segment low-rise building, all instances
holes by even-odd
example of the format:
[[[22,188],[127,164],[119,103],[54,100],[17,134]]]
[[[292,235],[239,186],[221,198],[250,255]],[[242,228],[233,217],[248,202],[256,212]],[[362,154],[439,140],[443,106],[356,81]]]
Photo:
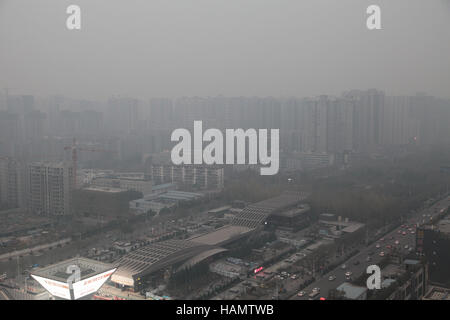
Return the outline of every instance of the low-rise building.
[[[342,292],[343,296],[345,299],[356,300],[366,300],[367,298],[367,293],[368,289],[365,287],[357,286],[347,282],[345,282],[338,286],[336,290],[339,292]]]
[[[74,210],[75,214],[81,217],[101,218],[126,216],[129,210],[128,206],[130,199],[130,195],[127,190],[118,188],[102,187],[89,187],[74,191]]]
[[[167,208],[172,208],[184,202],[188,202],[203,198],[204,194],[197,193],[178,191],[173,190],[157,194],[152,194],[148,195],[141,199],[134,200],[129,202],[129,208],[135,211],[140,214],[146,213],[150,210],[158,214],[162,209]]]
[[[97,177],[92,180],[92,185],[95,186],[124,189],[126,190],[140,192],[144,195],[152,193],[152,181],[145,178],[144,174],[111,174],[113,175],[102,177]]]

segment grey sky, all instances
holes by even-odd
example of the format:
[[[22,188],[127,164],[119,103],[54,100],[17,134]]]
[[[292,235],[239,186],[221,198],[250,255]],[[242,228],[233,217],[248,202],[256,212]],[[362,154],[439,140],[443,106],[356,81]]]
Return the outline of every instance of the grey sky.
[[[450,97],[450,6],[448,0],[175,0],[0,0],[0,87],[11,87],[11,93],[29,93],[38,95],[61,94],[73,97],[96,98],[103,99],[115,93],[143,98],[166,96],[212,96],[220,94],[231,96],[303,96],[321,94],[338,94],[343,90],[354,88],[379,88],[393,94],[410,94],[420,90],[442,97]],[[66,7],[70,4],[79,4],[82,10],[82,31],[69,31],[65,29]],[[382,31],[367,31],[366,26],[366,7],[371,4],[379,4],[382,9]]]

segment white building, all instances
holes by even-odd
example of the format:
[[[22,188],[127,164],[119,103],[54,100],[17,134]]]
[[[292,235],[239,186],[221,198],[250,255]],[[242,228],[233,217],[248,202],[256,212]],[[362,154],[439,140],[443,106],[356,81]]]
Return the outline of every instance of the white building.
[[[29,165],[28,181],[29,185],[28,200],[28,204],[30,212],[36,214],[40,214],[50,216],[55,214],[60,216],[72,214],[72,192],[74,188],[73,168],[71,163],[65,162],[52,163],[50,162],[37,162]]]
[[[129,175],[129,176],[118,175],[114,175],[107,177],[98,177],[93,179],[92,185],[101,187],[118,188],[127,190],[140,192],[144,195],[150,194],[152,191],[152,181],[148,180],[144,178],[143,173],[142,176]]]

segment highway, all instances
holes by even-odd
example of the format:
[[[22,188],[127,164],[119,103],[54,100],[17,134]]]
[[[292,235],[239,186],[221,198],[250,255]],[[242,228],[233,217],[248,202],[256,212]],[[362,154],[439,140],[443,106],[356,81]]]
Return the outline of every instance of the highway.
[[[365,273],[368,265],[377,264],[384,258],[380,255],[382,251],[385,255],[392,251],[394,247],[406,254],[408,250],[415,247],[416,236],[415,231],[416,224],[422,224],[436,218],[437,215],[447,209],[450,205],[450,195],[429,207],[417,213],[415,213],[405,221],[403,225],[385,235],[376,242],[363,249],[356,255],[345,262],[345,268],[341,265],[323,276],[318,280],[314,282],[303,290],[306,294],[300,297],[296,294],[289,299],[294,300],[309,300],[308,295],[312,292],[313,288],[319,288],[321,293],[314,298],[317,299],[321,297],[327,298],[330,290],[336,288],[341,284],[346,281],[346,272],[351,272],[351,278],[355,279]],[[330,275],[336,278],[331,281],[329,279]],[[370,261],[365,260],[370,256]],[[404,247],[407,245],[407,249]]]

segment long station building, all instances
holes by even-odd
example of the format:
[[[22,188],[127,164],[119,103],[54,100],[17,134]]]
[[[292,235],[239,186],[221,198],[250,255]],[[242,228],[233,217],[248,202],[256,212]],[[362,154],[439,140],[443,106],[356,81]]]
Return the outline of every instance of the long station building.
[[[307,193],[294,194],[288,193],[256,203],[249,205],[234,217],[230,224],[208,233],[194,236],[184,240],[168,240],[155,243],[142,247],[124,256],[116,262],[118,268],[111,278],[112,282],[125,287],[129,287],[139,291],[145,281],[152,277],[162,277],[168,269],[175,272],[196,264],[202,261],[214,259],[226,253],[228,245],[246,237],[262,228],[270,215],[296,207],[308,197]]]

